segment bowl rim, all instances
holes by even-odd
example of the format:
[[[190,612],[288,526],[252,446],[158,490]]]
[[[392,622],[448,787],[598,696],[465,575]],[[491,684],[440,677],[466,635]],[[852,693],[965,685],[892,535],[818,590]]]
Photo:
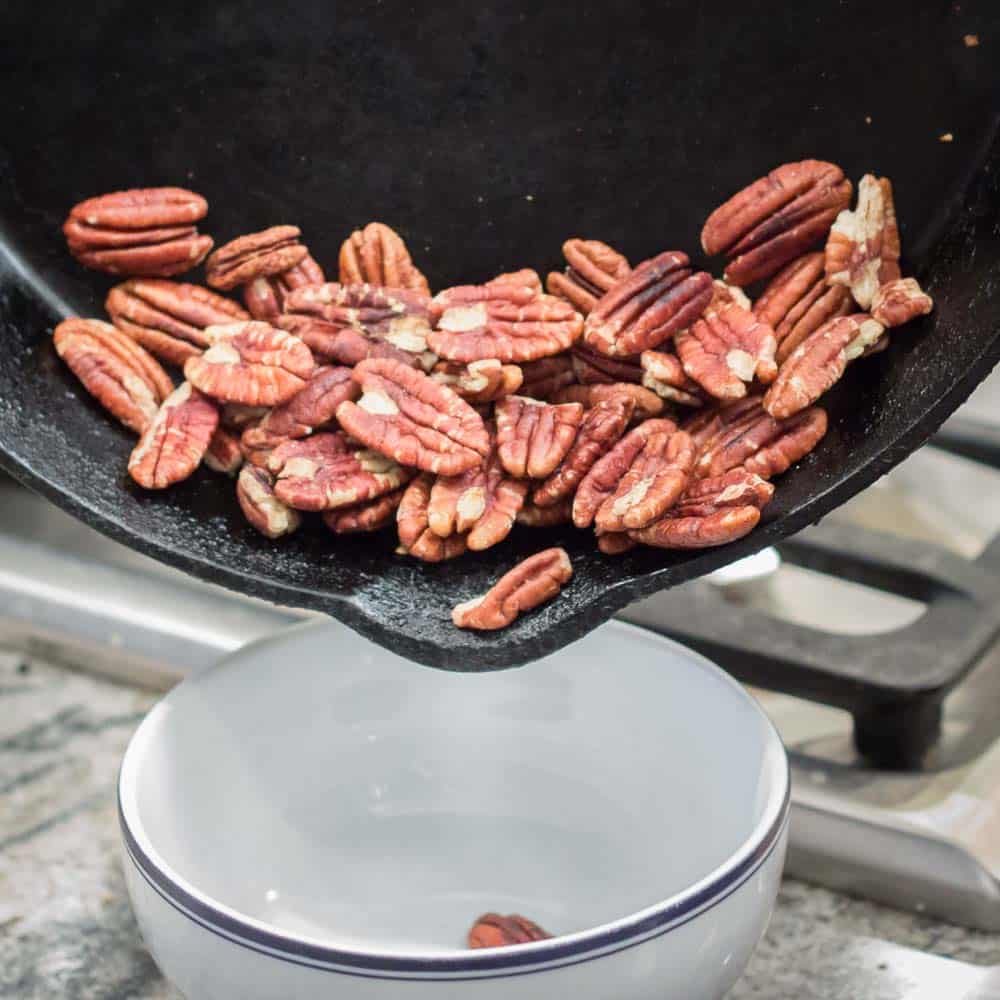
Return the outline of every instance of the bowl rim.
[[[155,848],[139,816],[137,789],[142,755],[153,729],[153,721],[164,709],[166,698],[153,707],[134,732],[123,757],[117,785],[118,816],[125,855],[138,875],[163,901],[198,926],[237,945],[284,962],[366,978],[427,981],[508,977],[578,964],[631,948],[677,929],[724,901],[760,870],[784,840],[790,812],[790,769],[784,746],[774,724],[753,697],[736,680],[703,655],[649,629],[615,620],[600,626],[661,644],[686,658],[692,667],[711,673],[731,689],[764,723],[767,738],[780,752],[766,755],[761,764],[768,785],[767,800],[757,825],[736,850],[711,872],[665,899],[620,918],[582,931],[516,947],[473,950],[391,951],[334,944],[325,939],[293,933],[247,915],[204,893],[168,865]],[[339,623],[308,621],[257,641],[221,659],[219,666],[255,647],[306,631],[328,628],[351,631]]]

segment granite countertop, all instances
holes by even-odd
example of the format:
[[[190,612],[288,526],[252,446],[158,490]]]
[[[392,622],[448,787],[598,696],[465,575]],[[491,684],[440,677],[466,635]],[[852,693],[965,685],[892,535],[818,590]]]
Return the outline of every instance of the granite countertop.
[[[0,997],[22,1000],[176,1000],[180,996],[165,983],[142,944],[128,904],[119,862],[114,787],[120,758],[131,734],[156,696],[68,669],[0,652]],[[786,879],[771,926],[743,979],[729,996],[734,1000],[860,1000],[858,985],[847,975],[815,972],[824,965],[814,959],[847,935],[871,936],[971,962],[1000,964],[1000,935],[981,934],[849,898]]]

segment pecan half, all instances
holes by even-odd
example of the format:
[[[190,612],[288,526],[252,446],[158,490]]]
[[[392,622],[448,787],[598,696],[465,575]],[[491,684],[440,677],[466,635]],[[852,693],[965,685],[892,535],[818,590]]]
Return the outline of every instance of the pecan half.
[[[681,429],[688,433],[700,450],[724,428],[735,424],[748,414],[758,412],[761,402],[761,396],[753,395],[731,403],[722,404],[717,402],[700,410],[682,422]]]
[[[659,351],[644,351],[641,356],[642,385],[666,401],[682,406],[699,407],[705,403],[706,395],[698,384],[687,376],[680,360],[676,355]]]
[[[764,396],[764,407],[771,416],[781,419],[789,417],[811,405],[840,379],[848,363],[878,341],[884,332],[884,327],[866,314],[862,313],[834,319],[809,336],[788,358],[781,367],[777,378]]]
[[[693,549],[720,545],[746,536],[760,521],[760,513],[773,496],[774,486],[743,468],[736,468],[718,477],[695,480],[675,506],[660,520],[649,526],[629,533],[636,540],[653,547],[677,549]]]
[[[551,548],[528,557],[499,579],[486,594],[458,605],[452,610],[452,620],[457,627],[481,630],[495,630],[508,626],[520,615],[555,597],[572,577],[572,565],[566,551],[560,548]]]
[[[617,533],[644,527],[657,520],[676,503],[686,487],[695,461],[696,451],[693,441],[685,432],[660,430],[647,434],[640,450],[633,458],[612,495],[605,500],[595,516],[596,529],[600,534]]]
[[[251,464],[245,464],[239,474],[236,491],[239,504],[246,518],[257,531],[272,539],[294,532],[301,525],[301,515],[276,498],[274,491],[274,479],[268,471]]]
[[[398,361],[379,359],[362,362],[354,369],[354,378],[361,385],[362,395],[358,402],[346,401],[338,407],[336,419],[351,436],[403,464],[443,475],[457,475],[481,464],[490,451],[490,437],[479,414],[447,387]]]
[[[573,523],[579,528],[585,528],[592,524],[604,503],[613,496],[623,478],[643,449],[648,438],[654,434],[673,435],[677,430],[676,424],[669,419],[646,420],[628,433],[593,464],[580,483],[573,501]]]
[[[641,383],[643,376],[643,371],[638,357],[609,358],[593,350],[581,342],[576,342],[571,351],[573,369],[578,381],[583,384]]]
[[[733,196],[710,215],[703,228],[701,237],[703,249],[710,255],[725,253],[729,260],[725,273],[725,281],[742,287],[772,275],[786,263],[823,241],[839,212],[849,206],[852,188],[839,166],[818,160],[805,160],[780,166]]]
[[[633,356],[658,346],[679,331],[690,325],[707,307],[713,295],[713,278],[705,272],[692,273],[688,256],[682,252],[668,251],[639,264],[628,277],[618,283],[597,302],[587,317],[584,332],[584,340],[593,350],[610,357]]]
[[[573,238],[563,243],[562,251],[568,265],[564,273],[552,272],[548,275],[546,285],[548,292],[564,299],[585,316],[590,312],[598,300],[616,284],[631,274],[631,268],[627,259],[602,241]]]
[[[218,425],[219,415],[217,406],[185,382],[166,398],[152,421],[143,433],[130,456],[127,469],[134,481],[146,489],[163,489],[188,478],[200,464],[209,446]]]
[[[231,476],[235,476],[243,464],[244,458],[239,438],[222,426],[221,421],[216,430],[203,457],[203,463],[214,471]]]
[[[397,489],[412,478],[412,473],[378,452],[352,447],[341,433],[320,432],[304,439],[286,441],[274,448],[267,460],[268,471],[275,476],[274,492],[277,498],[289,506],[302,511],[322,511],[351,506],[374,499]]]
[[[533,922],[522,916],[514,914],[505,917],[491,912],[480,917],[468,933],[468,946],[473,949],[503,947],[549,939],[553,937]]]
[[[364,533],[377,531],[395,522],[397,511],[406,488],[402,487],[378,498],[344,508],[340,508],[324,512],[322,518],[327,527],[336,534]]]
[[[621,396],[599,402],[586,413],[571,447],[555,472],[534,490],[531,501],[538,507],[552,507],[570,499],[580,483],[600,457],[608,452],[624,434],[634,409],[634,402],[628,397]]]
[[[516,393],[522,384],[523,376],[521,369],[514,365],[504,365],[497,359],[486,359],[465,364],[443,361],[436,364],[430,373],[431,378],[449,387],[462,398],[473,404],[486,404]]]
[[[356,230],[342,245],[339,257],[339,277],[342,284],[369,284],[386,287],[408,289],[430,296],[428,281],[413,262],[403,239],[389,226],[379,222],[371,222],[361,230]]]
[[[567,499],[546,507],[540,507],[530,502],[526,502],[518,513],[516,519],[516,523],[529,527],[550,527],[558,525],[571,523],[572,517],[572,502]]]
[[[603,401],[616,398],[627,397],[633,401],[633,420],[639,422],[657,416],[663,412],[664,406],[663,400],[650,390],[637,385],[625,383],[595,384],[583,386],[569,386],[552,393],[551,400],[555,403],[581,403],[587,410]]]
[[[739,306],[729,305],[718,311],[709,310],[689,328],[675,336],[675,347],[686,374],[717,399],[736,399],[747,395],[747,385],[756,378],[767,385],[778,375],[775,361],[776,337],[770,326]]]
[[[243,287],[243,296],[246,307],[252,317],[275,325],[284,311],[285,298],[295,289],[325,282],[325,276],[320,266],[308,253],[300,262],[286,271],[276,275],[256,277]]]
[[[824,410],[814,407],[782,420],[775,419],[764,410],[759,397],[754,397],[754,405],[729,416],[723,409],[719,428],[703,445],[695,467],[696,475],[703,478],[719,476],[733,468],[741,467],[766,479],[782,473],[815,448],[827,431],[827,416]]]
[[[853,211],[845,208],[833,223],[825,250],[825,268],[828,283],[849,288],[855,301],[864,309],[869,308],[880,285],[900,279],[900,242],[890,180],[867,174],[859,181],[857,208]]]
[[[922,315],[929,314],[933,308],[933,302],[930,296],[922,290],[917,281],[911,277],[888,282],[880,286],[873,297],[871,312],[872,318],[886,327],[891,328],[904,324]]]
[[[360,388],[353,378],[351,369],[346,367],[321,366],[315,369],[301,390],[283,404],[272,409],[255,426],[247,427],[242,436],[243,445],[250,450],[273,449],[284,440],[302,438],[331,423],[335,418],[337,408],[343,401],[358,399]]]
[[[823,252],[816,252],[804,255],[791,262],[775,275],[753,307],[755,315],[774,329],[778,345],[775,358],[780,365],[803,340],[833,318],[850,314],[855,308],[850,292],[842,285],[828,285],[825,278]]]
[[[560,463],[572,445],[584,414],[583,406],[578,403],[555,405],[520,396],[511,396],[497,404],[495,414],[497,426],[497,444],[500,461],[504,469],[515,478],[541,479],[550,475]]]
[[[199,234],[194,224],[206,216],[208,205],[204,198],[188,190],[172,187],[120,191],[92,198],[77,204],[70,212],[63,229],[71,253],[83,266],[113,274],[168,277],[190,270],[202,261],[213,245],[211,237]]]
[[[279,320],[279,326],[295,333],[318,355],[343,364],[354,365],[372,357],[388,357],[428,369],[438,360],[428,350],[430,300],[419,292],[366,285],[345,285],[326,283],[300,288],[289,294],[285,301],[285,314]]]
[[[438,477],[432,488],[428,510],[428,525],[433,533],[444,539],[455,534],[465,535],[468,549],[472,551],[485,550],[500,542],[508,535],[523,504],[528,490],[528,484],[510,477],[504,472],[495,450],[484,467],[471,470],[456,477]]]
[[[426,562],[437,562],[458,557],[467,551],[466,536],[457,534],[442,538],[430,530],[428,510],[434,478],[424,472],[411,482],[404,493],[396,513],[398,535],[402,552]]]
[[[207,283],[213,287],[222,290],[228,290],[252,281],[257,278],[280,274],[301,263],[308,255],[308,249],[299,242],[300,228],[289,225],[278,225],[262,231],[237,238],[215,250],[206,260],[205,270]]]
[[[580,336],[584,319],[565,301],[550,295],[538,295],[527,285],[510,280],[494,281],[480,286],[457,286],[439,293],[432,301],[434,328],[427,338],[430,348],[441,357],[452,361],[467,362],[493,358],[505,363],[521,363],[557,354],[566,349]]]
[[[201,353],[208,343],[204,333],[205,327],[249,319],[249,315],[236,303],[200,286],[159,279],[132,279],[112,288],[105,301],[105,307],[114,325],[126,333],[139,344],[164,361],[182,367],[187,358]]]
[[[302,389],[316,367],[308,347],[292,335],[257,321],[247,321],[205,328],[205,336],[210,346],[199,356],[189,358],[184,365],[184,376],[199,390],[219,401],[256,405],[276,406],[287,401]]]
[[[154,358],[116,327],[98,320],[81,319],[73,317],[60,322],[53,333],[54,346],[57,352],[90,394],[126,427],[141,434],[155,417],[160,405],[173,391],[173,383]]]
[[[575,384],[576,379],[571,358],[567,353],[520,364],[523,379],[520,389],[521,394],[535,399],[550,400],[559,389]]]

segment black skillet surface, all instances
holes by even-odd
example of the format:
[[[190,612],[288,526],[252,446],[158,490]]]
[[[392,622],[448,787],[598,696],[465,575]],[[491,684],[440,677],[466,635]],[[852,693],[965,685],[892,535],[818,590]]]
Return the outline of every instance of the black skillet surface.
[[[380,642],[432,666],[471,671],[521,664],[572,641],[636,598],[694,577],[791,534],[865,487],[926,440],[1000,358],[1000,146],[995,144],[1000,13],[993,3],[834,2],[807,4],[616,4],[300,2],[276,8],[222,2],[148,14],[131,2],[58,6],[8,1],[0,15],[3,99],[0,113],[0,465],[107,535],[201,577],[258,596],[328,612]],[[599,555],[589,533],[519,530],[497,549],[441,566],[424,566],[393,555],[393,538],[333,539],[317,525],[273,545],[243,523],[230,484],[205,471],[162,496],[135,490],[123,471],[133,441],[92,403],[54,356],[48,333],[62,312],[98,315],[109,280],[78,269],[65,252],[59,227],[70,205],[86,196],[130,186],[186,184],[210,199],[206,229],[218,242],[277,223],[299,223],[316,258],[334,271],[338,244],[351,229],[374,218],[399,228],[435,289],[529,264],[544,271],[558,264],[560,242],[570,234],[605,238],[636,262],[665,248],[697,249],[701,220],[719,201],[780,162],[812,156],[839,162],[853,179],[871,169],[894,179],[908,268],[919,273],[938,303],[934,316],[895,335],[890,351],[853,366],[829,402],[832,429],[819,449],[781,481],[761,528],[741,543],[699,554],[641,550],[613,560]],[[525,555],[556,543],[568,547],[577,575],[563,597],[499,634],[470,634],[453,629],[448,613]]]

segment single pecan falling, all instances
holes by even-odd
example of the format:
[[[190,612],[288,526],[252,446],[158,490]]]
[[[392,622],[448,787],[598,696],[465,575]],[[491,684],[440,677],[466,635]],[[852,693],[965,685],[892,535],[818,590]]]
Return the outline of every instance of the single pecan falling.
[[[473,949],[504,947],[549,939],[553,937],[533,922],[522,916],[515,914],[504,916],[488,912],[479,918],[468,933],[468,946]]]
[[[900,242],[890,180],[867,174],[859,182],[857,208],[853,211],[845,208],[833,223],[825,250],[825,270],[829,284],[849,287],[855,301],[864,309],[868,309],[880,285],[899,279]]]
[[[339,406],[336,416],[339,423],[351,436],[403,464],[443,475],[457,475],[481,464],[489,454],[490,438],[481,417],[452,391],[424,374],[396,360],[366,360],[354,369],[354,378],[361,385],[362,394],[357,403],[346,401]]]
[[[544,479],[555,470],[572,445],[583,417],[584,409],[579,403],[551,404],[520,396],[511,396],[497,404],[495,413],[497,426],[497,447],[501,465],[514,478]]]
[[[597,461],[613,447],[625,432],[634,409],[634,402],[630,397],[620,396],[599,402],[586,413],[571,447],[555,472],[536,487],[532,496],[532,502],[536,507],[546,508],[569,502],[579,484]]]
[[[698,318],[709,304],[713,294],[713,278],[705,272],[691,273],[688,255],[675,251],[667,251],[638,265],[628,277],[618,282],[595,305],[587,317],[584,329],[584,341],[595,351],[610,357],[635,356],[646,350],[655,348]]]
[[[520,615],[555,597],[572,576],[572,564],[564,549],[550,548],[525,559],[497,581],[486,594],[458,605],[453,609],[452,620],[457,627],[481,630],[494,630],[508,626]]]
[[[736,468],[718,477],[694,480],[676,505],[655,523],[629,534],[636,540],[653,547],[676,549],[694,549],[721,545],[745,536],[758,524],[761,511],[772,498],[774,486],[743,468]]]
[[[201,355],[189,358],[184,365],[184,376],[199,390],[218,401],[257,405],[276,406],[287,401],[304,387],[316,366],[308,347],[295,337],[259,321],[248,321],[205,328],[205,336],[210,346]]]
[[[401,552],[426,562],[437,562],[458,557],[467,551],[466,535],[455,534],[442,538],[429,529],[429,507],[434,477],[424,472],[415,478],[406,489],[396,512],[397,527]]]
[[[303,387],[287,401],[271,410],[255,425],[245,429],[242,436],[243,445],[252,450],[272,449],[285,440],[305,437],[334,421],[337,408],[343,401],[358,399],[361,387],[353,378],[351,368],[332,366],[317,367]]]
[[[386,287],[412,290],[426,296],[431,295],[427,279],[414,264],[403,239],[389,226],[379,222],[371,222],[361,230],[356,230],[342,245],[339,257],[339,279],[342,284],[368,284]]]
[[[505,365],[495,359],[486,359],[465,364],[443,361],[436,363],[430,373],[432,379],[446,385],[467,402],[474,404],[486,404],[516,393],[524,380],[522,370],[516,365]]]
[[[668,402],[687,407],[701,407],[705,402],[707,397],[699,385],[687,376],[680,360],[676,355],[659,351],[644,351],[641,356],[642,385]]]
[[[181,368],[188,358],[200,354],[208,344],[204,331],[209,326],[250,319],[249,314],[236,303],[200,286],[161,279],[138,278],[129,280],[111,289],[105,301],[105,307],[114,325],[156,356]]]
[[[141,434],[154,418],[162,401],[173,392],[173,383],[155,359],[140,346],[114,326],[98,320],[74,318],[63,320],[55,329],[53,339],[56,351],[91,395],[126,427]]]
[[[643,378],[643,371],[638,357],[609,358],[591,349],[584,343],[577,341],[571,351],[573,370],[577,379],[582,384],[641,383]]]
[[[772,416],[779,419],[789,417],[808,407],[840,379],[849,361],[857,357],[879,340],[885,328],[865,313],[836,318],[829,322],[803,341],[782,365],[777,378],[764,396],[764,408]]]
[[[299,242],[300,228],[290,225],[278,225],[262,231],[239,237],[216,249],[206,260],[205,268],[206,280],[209,285],[220,290],[229,290],[248,283],[257,278],[280,274],[301,263],[308,255],[308,248]]]
[[[880,286],[873,297],[871,311],[872,318],[886,327],[891,328],[904,324],[922,315],[929,314],[933,308],[933,301],[913,277],[891,281]]]
[[[849,206],[852,187],[840,168],[829,162],[805,160],[780,166],[733,196],[710,215],[702,231],[702,247],[709,256],[725,252],[729,260],[724,279],[732,285],[743,286],[772,275],[789,261],[822,242],[839,212]]]
[[[275,325],[284,311],[285,300],[292,291],[305,286],[325,283],[325,275],[319,264],[308,253],[301,261],[286,271],[276,275],[262,275],[255,278],[243,287],[243,296],[246,307],[252,317]]]
[[[185,382],[166,398],[152,421],[142,434],[129,459],[128,470],[134,481],[146,489],[163,489],[188,478],[199,465],[207,451],[218,426],[219,414],[217,406]]]
[[[572,238],[563,243],[562,251],[568,265],[564,273],[552,272],[547,276],[546,286],[549,293],[565,299],[579,312],[585,316],[590,312],[598,300],[618,282],[630,274],[631,268],[627,259],[611,247],[601,241]]]
[[[350,506],[324,512],[322,518],[327,527],[336,534],[350,534],[374,532],[395,522],[397,510],[405,492],[405,486],[377,498]]]
[[[570,356],[566,353],[521,364],[522,382],[520,389],[521,394],[535,399],[550,400],[557,391],[575,383],[576,377]]]
[[[756,379],[765,384],[772,382],[777,375],[775,334],[770,326],[739,306],[729,305],[718,311],[710,309],[688,329],[675,336],[675,347],[686,374],[710,394],[721,399],[736,399],[747,395],[747,385]]]
[[[208,205],[204,198],[188,190],[172,187],[120,191],[88,199],[73,207],[63,227],[70,252],[85,267],[119,275],[170,277],[188,271],[202,261],[213,245],[212,237],[198,234],[195,224],[206,216]]]
[[[214,471],[230,476],[235,476],[242,466],[244,459],[239,438],[223,426],[220,419],[220,423],[215,432],[203,457],[203,463]]]
[[[301,514],[280,501],[274,494],[274,478],[267,470],[251,464],[245,464],[239,474],[236,491],[238,502],[246,518],[257,531],[272,539],[294,532],[301,525]]]
[[[643,387],[629,383],[572,385],[556,391],[551,396],[552,403],[581,403],[586,410],[605,400],[626,397],[633,402],[633,420],[639,422],[660,415],[664,409],[664,402],[657,394]]]

